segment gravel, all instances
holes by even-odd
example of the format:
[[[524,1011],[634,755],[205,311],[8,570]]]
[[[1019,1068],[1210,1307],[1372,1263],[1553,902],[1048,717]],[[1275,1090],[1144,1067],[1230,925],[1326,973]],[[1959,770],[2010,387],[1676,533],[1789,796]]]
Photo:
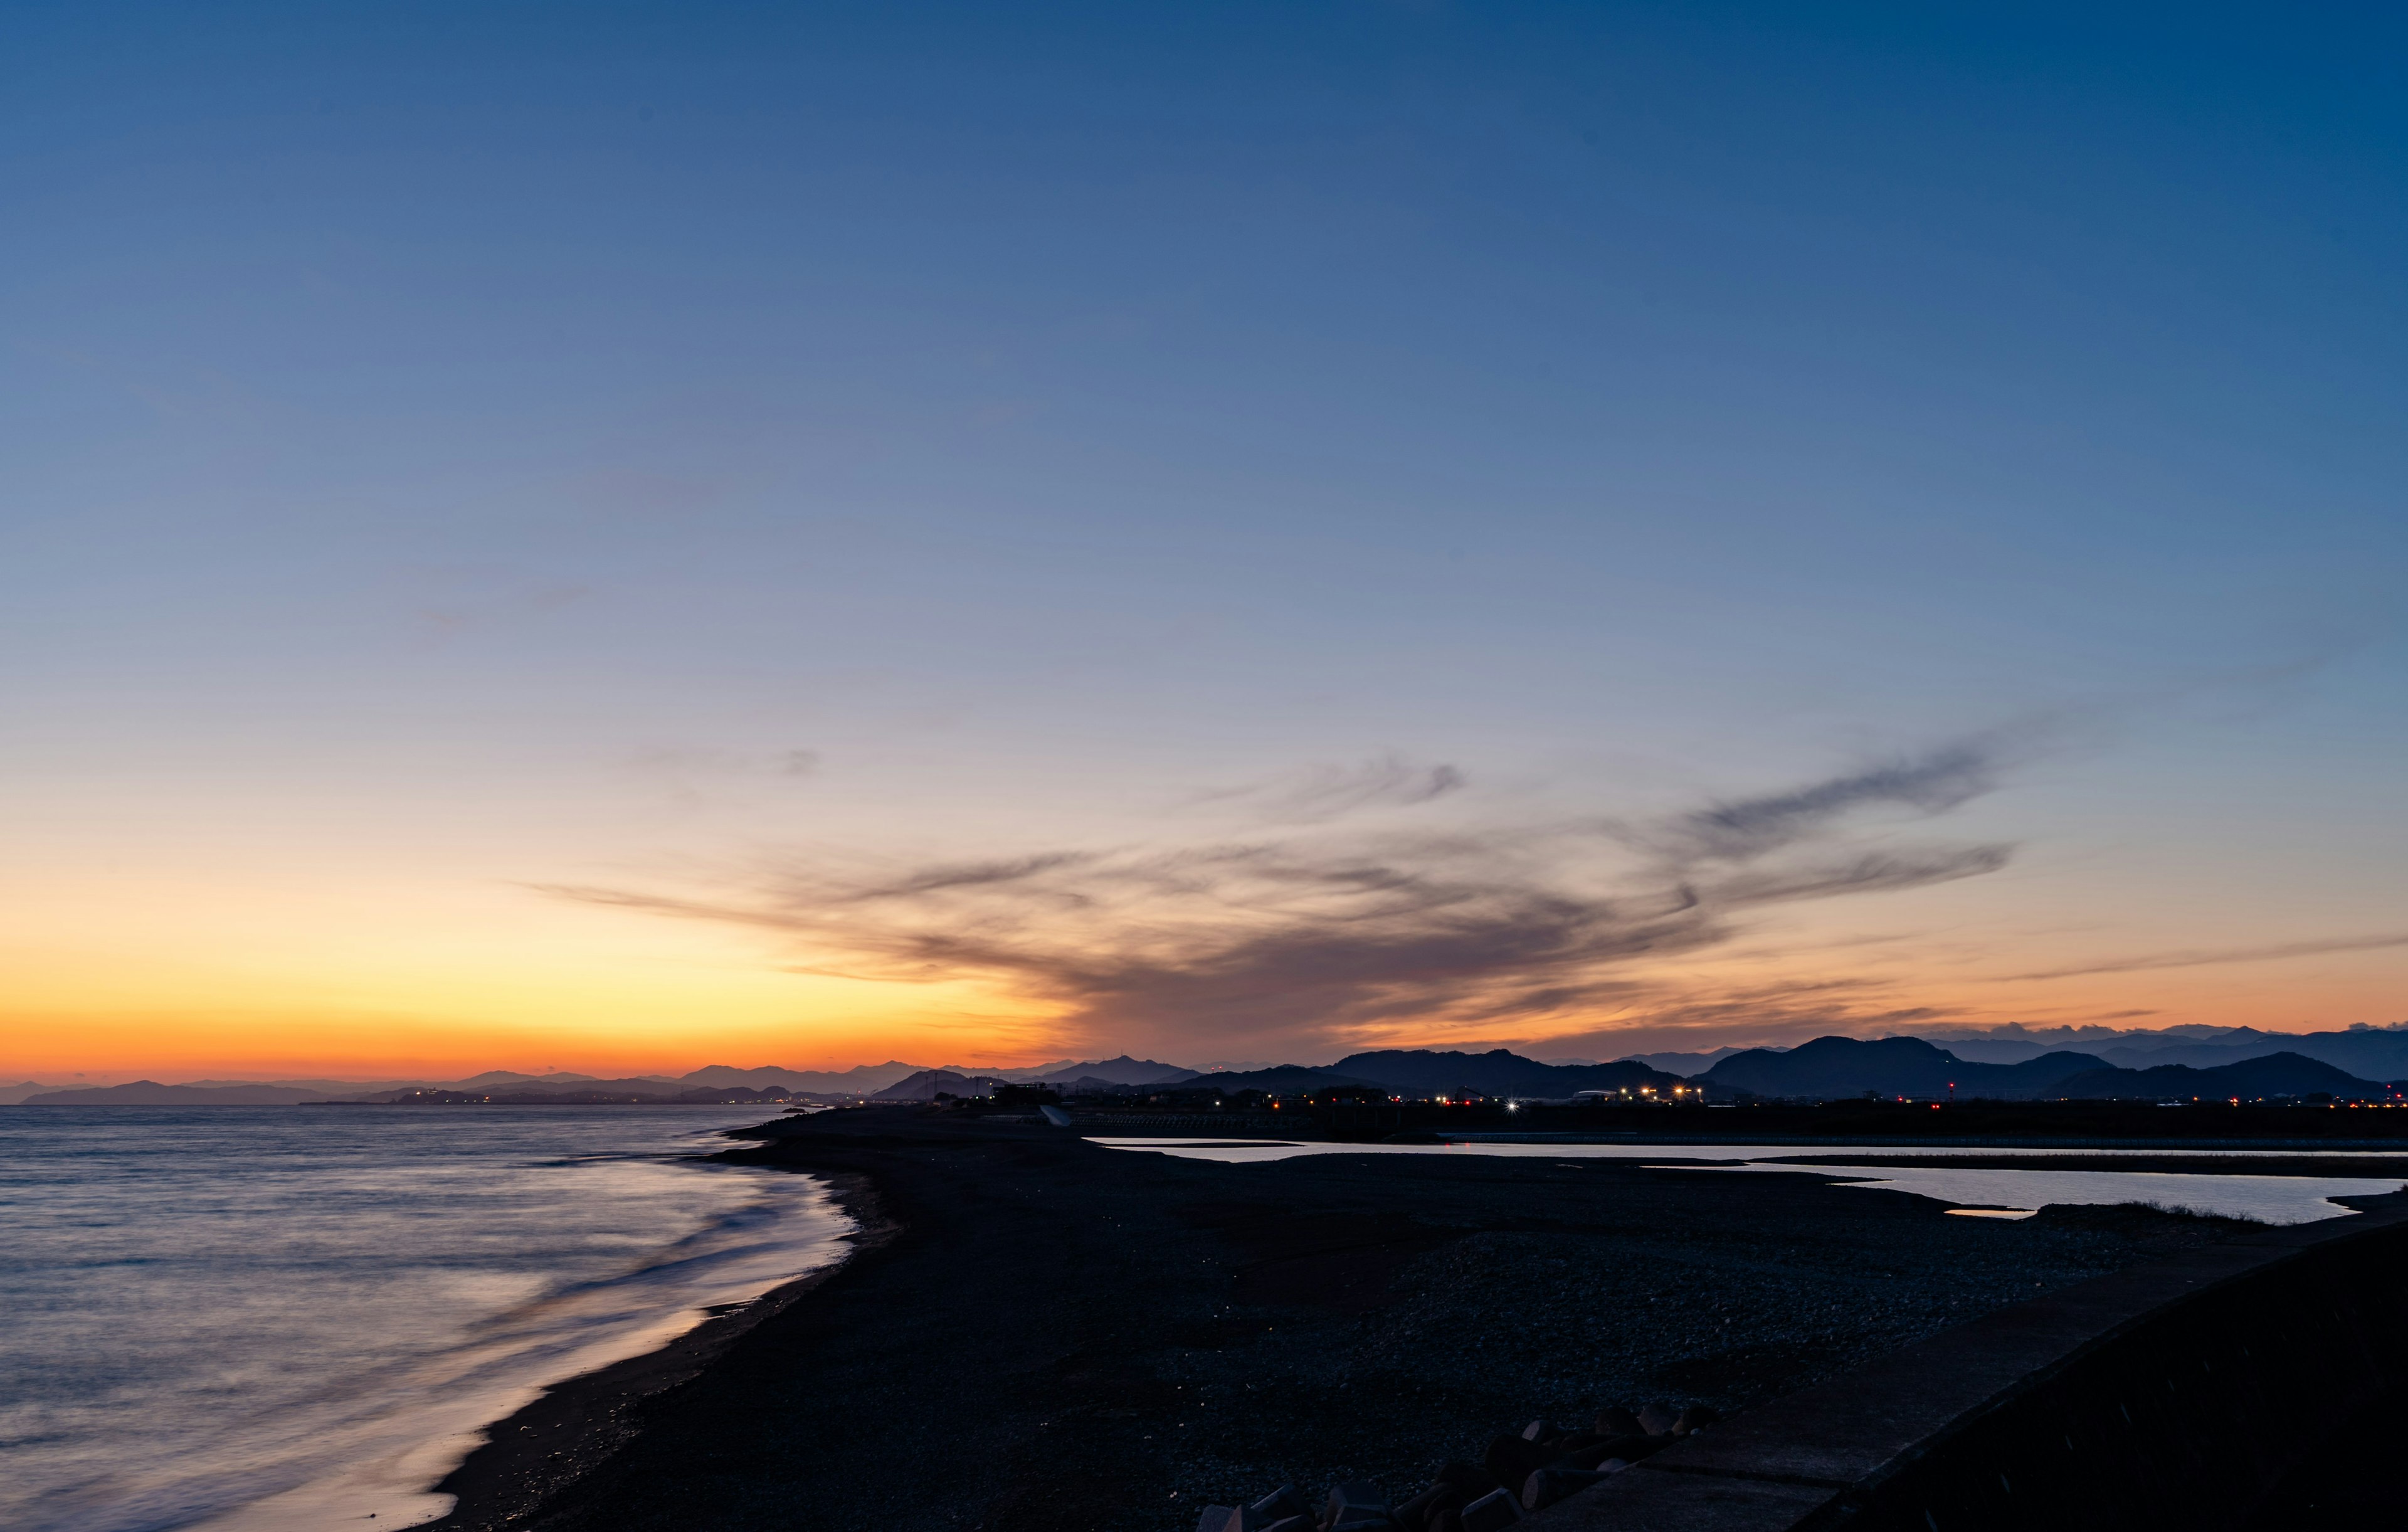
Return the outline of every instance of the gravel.
[[[892,1108],[784,1123],[767,1161],[840,1177],[882,1240],[740,1338],[692,1382],[648,1397],[580,1406],[635,1428],[563,1489],[558,1445],[520,1462],[507,1425],[462,1477],[464,1502],[445,1527],[710,1531],[796,1525],[905,1532],[1189,1532],[1204,1506],[1246,1504],[1286,1483],[1316,1505],[1335,1482],[1369,1479],[1398,1501],[1536,1416],[1584,1421],[1603,1405],[1705,1404],[1725,1413],[1844,1370],[1953,1324],[2214,1235],[2209,1224],[2141,1210],[2053,1210],[2025,1222],[1958,1218],[1903,1192],[1833,1188],[1824,1177],[1653,1169],[1623,1161],[1555,1162],[1475,1156],[1315,1156],[1239,1167],[1097,1149],[1063,1131]]]

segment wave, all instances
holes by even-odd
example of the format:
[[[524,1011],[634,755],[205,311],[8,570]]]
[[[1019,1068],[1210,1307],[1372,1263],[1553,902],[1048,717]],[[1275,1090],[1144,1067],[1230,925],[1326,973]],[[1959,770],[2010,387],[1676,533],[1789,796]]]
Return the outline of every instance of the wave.
[[[222,1211],[250,1240],[291,1250],[221,1267],[222,1281],[176,1264],[169,1229],[110,1234],[129,1246],[100,1292],[140,1330],[144,1309],[180,1300],[188,1312],[151,1316],[161,1366],[151,1398],[142,1396],[139,1338],[125,1339],[134,1359],[105,1390],[77,1400],[65,1367],[48,1369],[59,1395],[7,1420],[0,1445],[20,1495],[0,1487],[0,1521],[22,1532],[319,1532],[338,1522],[408,1527],[446,1514],[452,1501],[432,1489],[499,1422],[558,1382],[659,1348],[700,1323],[842,1258],[853,1224],[816,1178],[637,1150],[521,1157],[514,1139],[484,1161],[413,1161],[408,1153],[339,1181],[296,1177],[321,1198],[348,1193],[356,1206],[325,1212],[296,1190]],[[73,1247],[87,1280],[114,1252]],[[458,1190],[466,1172],[486,1179],[484,1196]],[[517,1238],[530,1247],[517,1259],[493,1247]]]

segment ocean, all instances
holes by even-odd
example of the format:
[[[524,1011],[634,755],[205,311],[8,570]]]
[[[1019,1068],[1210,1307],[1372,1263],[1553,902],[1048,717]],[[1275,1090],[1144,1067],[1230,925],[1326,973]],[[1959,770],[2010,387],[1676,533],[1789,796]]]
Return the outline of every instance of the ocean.
[[[772,1117],[776,1108],[0,1108],[0,1525],[17,1532],[132,1532],[205,1526],[216,1532],[298,1532],[415,1525],[450,1509],[430,1488],[495,1422],[555,1382],[659,1346],[720,1305],[743,1301],[841,1256],[851,1224],[818,1181],[800,1174],[707,1164],[699,1157],[729,1146],[719,1131]]]

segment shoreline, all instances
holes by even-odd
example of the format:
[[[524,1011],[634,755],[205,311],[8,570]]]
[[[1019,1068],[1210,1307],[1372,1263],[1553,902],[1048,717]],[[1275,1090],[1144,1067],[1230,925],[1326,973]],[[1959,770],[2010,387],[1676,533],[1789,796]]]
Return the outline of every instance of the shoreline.
[[[729,1157],[844,1180],[844,1205],[873,1235],[845,1258],[645,1358],[565,1383],[503,1423],[442,1487],[462,1498],[437,1527],[581,1532],[751,1528],[804,1514],[829,1529],[1173,1532],[1203,1503],[1341,1476],[1369,1476],[1397,1490],[1531,1417],[1665,1396],[1738,1409],[1843,1372],[1960,1322],[2205,1237],[2193,1221],[2100,1208],[2012,1223],[1956,1218],[1908,1193],[1829,1190],[1829,1177],[1729,1178],[1612,1162],[1326,1156],[1243,1167],[1101,1151],[1068,1132],[899,1109],[781,1119],[735,1133],[760,1140]]]
[[[833,1202],[854,1223],[844,1255],[739,1305],[716,1311],[658,1348],[545,1386],[538,1397],[482,1427],[482,1439],[428,1492],[454,1496],[452,1509],[434,1520],[411,1524],[423,1532],[479,1532],[519,1523],[546,1500],[582,1478],[638,1435],[636,1415],[645,1400],[693,1381],[751,1331],[893,1238],[900,1227],[886,1216],[873,1182],[864,1175],[838,1172],[816,1175]],[[704,1157],[746,1164],[751,1144]],[[735,1128],[729,1136],[750,1135],[753,1128]]]

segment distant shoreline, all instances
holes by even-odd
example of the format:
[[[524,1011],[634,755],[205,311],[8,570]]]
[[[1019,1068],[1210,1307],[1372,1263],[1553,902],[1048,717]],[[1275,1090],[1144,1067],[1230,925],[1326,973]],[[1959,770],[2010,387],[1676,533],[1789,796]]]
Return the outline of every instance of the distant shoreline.
[[[782,1105],[775,1102],[667,1097],[581,1099],[544,1095],[518,1097],[487,1097],[449,1100],[423,1099],[386,1101],[337,1099],[252,1102],[208,1101],[53,1101],[37,1099],[0,1106],[0,1111],[22,1108],[50,1110],[249,1110],[328,1107],[444,1107],[458,1106],[541,1107],[750,1108]]]
[[[703,1108],[752,1107],[763,1103],[717,1100],[686,1100],[672,1098],[561,1099],[553,1097],[530,1096],[526,1097],[458,1099],[454,1100],[409,1099],[392,1101],[335,1100],[293,1102],[289,1105],[303,1108],[336,1107],[392,1108],[497,1107],[652,1107]]]

